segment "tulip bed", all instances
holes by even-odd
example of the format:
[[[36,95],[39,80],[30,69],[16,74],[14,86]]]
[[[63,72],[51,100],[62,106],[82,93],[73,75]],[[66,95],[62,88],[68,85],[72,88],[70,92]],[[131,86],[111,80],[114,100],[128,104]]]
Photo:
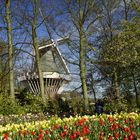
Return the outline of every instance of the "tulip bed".
[[[22,122],[3,125],[0,125],[0,139],[9,140],[62,140],[75,140],[73,139],[80,140],[132,140],[139,140],[140,138],[140,114],[136,113],[122,113],[120,114],[108,115],[104,114],[97,116],[98,115],[86,116],[77,116],[68,118],[64,118],[62,119],[56,116],[50,117],[52,118],[42,120],[26,122]]]

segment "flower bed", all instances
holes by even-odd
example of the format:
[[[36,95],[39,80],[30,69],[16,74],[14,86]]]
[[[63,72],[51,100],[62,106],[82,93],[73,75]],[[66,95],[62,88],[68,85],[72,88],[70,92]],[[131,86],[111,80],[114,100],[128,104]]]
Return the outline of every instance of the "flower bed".
[[[0,115],[0,125],[5,126],[7,124],[14,124],[12,123],[17,124],[27,122],[39,121],[48,119],[52,116],[48,114],[45,114],[41,113],[35,114],[27,113],[29,114],[14,115],[4,116],[6,115]]]
[[[69,140],[79,139],[84,140],[111,140],[115,139],[124,140],[130,140],[139,139],[140,137],[140,114],[134,113],[126,113],[122,114],[106,115],[104,114],[100,116],[92,115],[94,116],[79,116],[61,119],[56,116],[52,117],[51,118],[47,120],[39,121],[26,122],[14,124],[8,124],[4,126],[0,125],[0,133],[1,139],[10,140],[10,139],[15,140],[25,139],[30,140],[62,140],[60,139]]]

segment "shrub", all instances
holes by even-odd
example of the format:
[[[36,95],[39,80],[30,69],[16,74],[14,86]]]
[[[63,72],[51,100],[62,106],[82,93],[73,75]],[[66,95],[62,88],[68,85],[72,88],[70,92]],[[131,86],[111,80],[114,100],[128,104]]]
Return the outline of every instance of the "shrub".
[[[20,105],[24,106],[25,109],[26,107],[26,112],[29,113],[40,113],[38,112],[42,113],[40,112],[46,112],[48,107],[48,103],[46,102],[48,102],[46,98],[46,100],[45,103],[39,95],[34,95],[29,93],[24,97],[24,101],[22,98],[22,104]]]
[[[47,112],[48,112],[52,114],[60,114],[61,110],[61,108],[59,106],[59,102],[56,100],[48,100],[48,105]]]
[[[75,98],[73,98],[69,100],[68,101],[69,106],[72,111],[74,114],[74,115],[79,114],[83,114],[84,112],[84,108],[83,103],[84,103],[83,99],[82,99],[79,97]]]
[[[114,100],[105,99],[104,102],[105,103],[104,106],[104,112],[107,113],[117,113],[115,112],[119,113],[123,111],[126,111],[127,113],[128,109],[128,105],[127,100],[126,100],[122,98]]]
[[[20,105],[17,101],[13,101],[11,98],[3,96],[0,96],[0,114],[6,115],[13,114],[24,114],[25,112],[24,107],[20,106]]]

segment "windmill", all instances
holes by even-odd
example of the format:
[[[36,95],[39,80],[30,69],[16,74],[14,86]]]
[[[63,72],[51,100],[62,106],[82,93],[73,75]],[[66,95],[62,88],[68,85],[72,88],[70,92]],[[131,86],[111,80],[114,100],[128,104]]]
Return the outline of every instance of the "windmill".
[[[51,40],[43,42],[39,45],[40,60],[44,83],[45,89],[45,95],[49,98],[55,98],[55,97],[59,90],[63,85],[63,84],[67,83],[71,81],[71,76],[68,68],[57,46],[63,43],[67,38],[63,39],[60,39],[55,42],[54,40]],[[18,78],[21,86],[22,88],[26,88],[27,89],[31,92],[35,94],[39,94],[40,92],[40,88],[38,76],[35,62],[34,65],[34,67],[32,72],[28,72]],[[35,55],[35,52],[33,52],[33,55]]]

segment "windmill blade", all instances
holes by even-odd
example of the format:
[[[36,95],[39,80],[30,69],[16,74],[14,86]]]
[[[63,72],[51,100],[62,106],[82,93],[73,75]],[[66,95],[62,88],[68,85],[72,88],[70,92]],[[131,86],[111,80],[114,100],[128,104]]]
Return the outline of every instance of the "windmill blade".
[[[62,45],[63,44],[69,40],[69,37],[63,37],[65,38],[61,38],[56,41],[56,42],[58,45]]]

